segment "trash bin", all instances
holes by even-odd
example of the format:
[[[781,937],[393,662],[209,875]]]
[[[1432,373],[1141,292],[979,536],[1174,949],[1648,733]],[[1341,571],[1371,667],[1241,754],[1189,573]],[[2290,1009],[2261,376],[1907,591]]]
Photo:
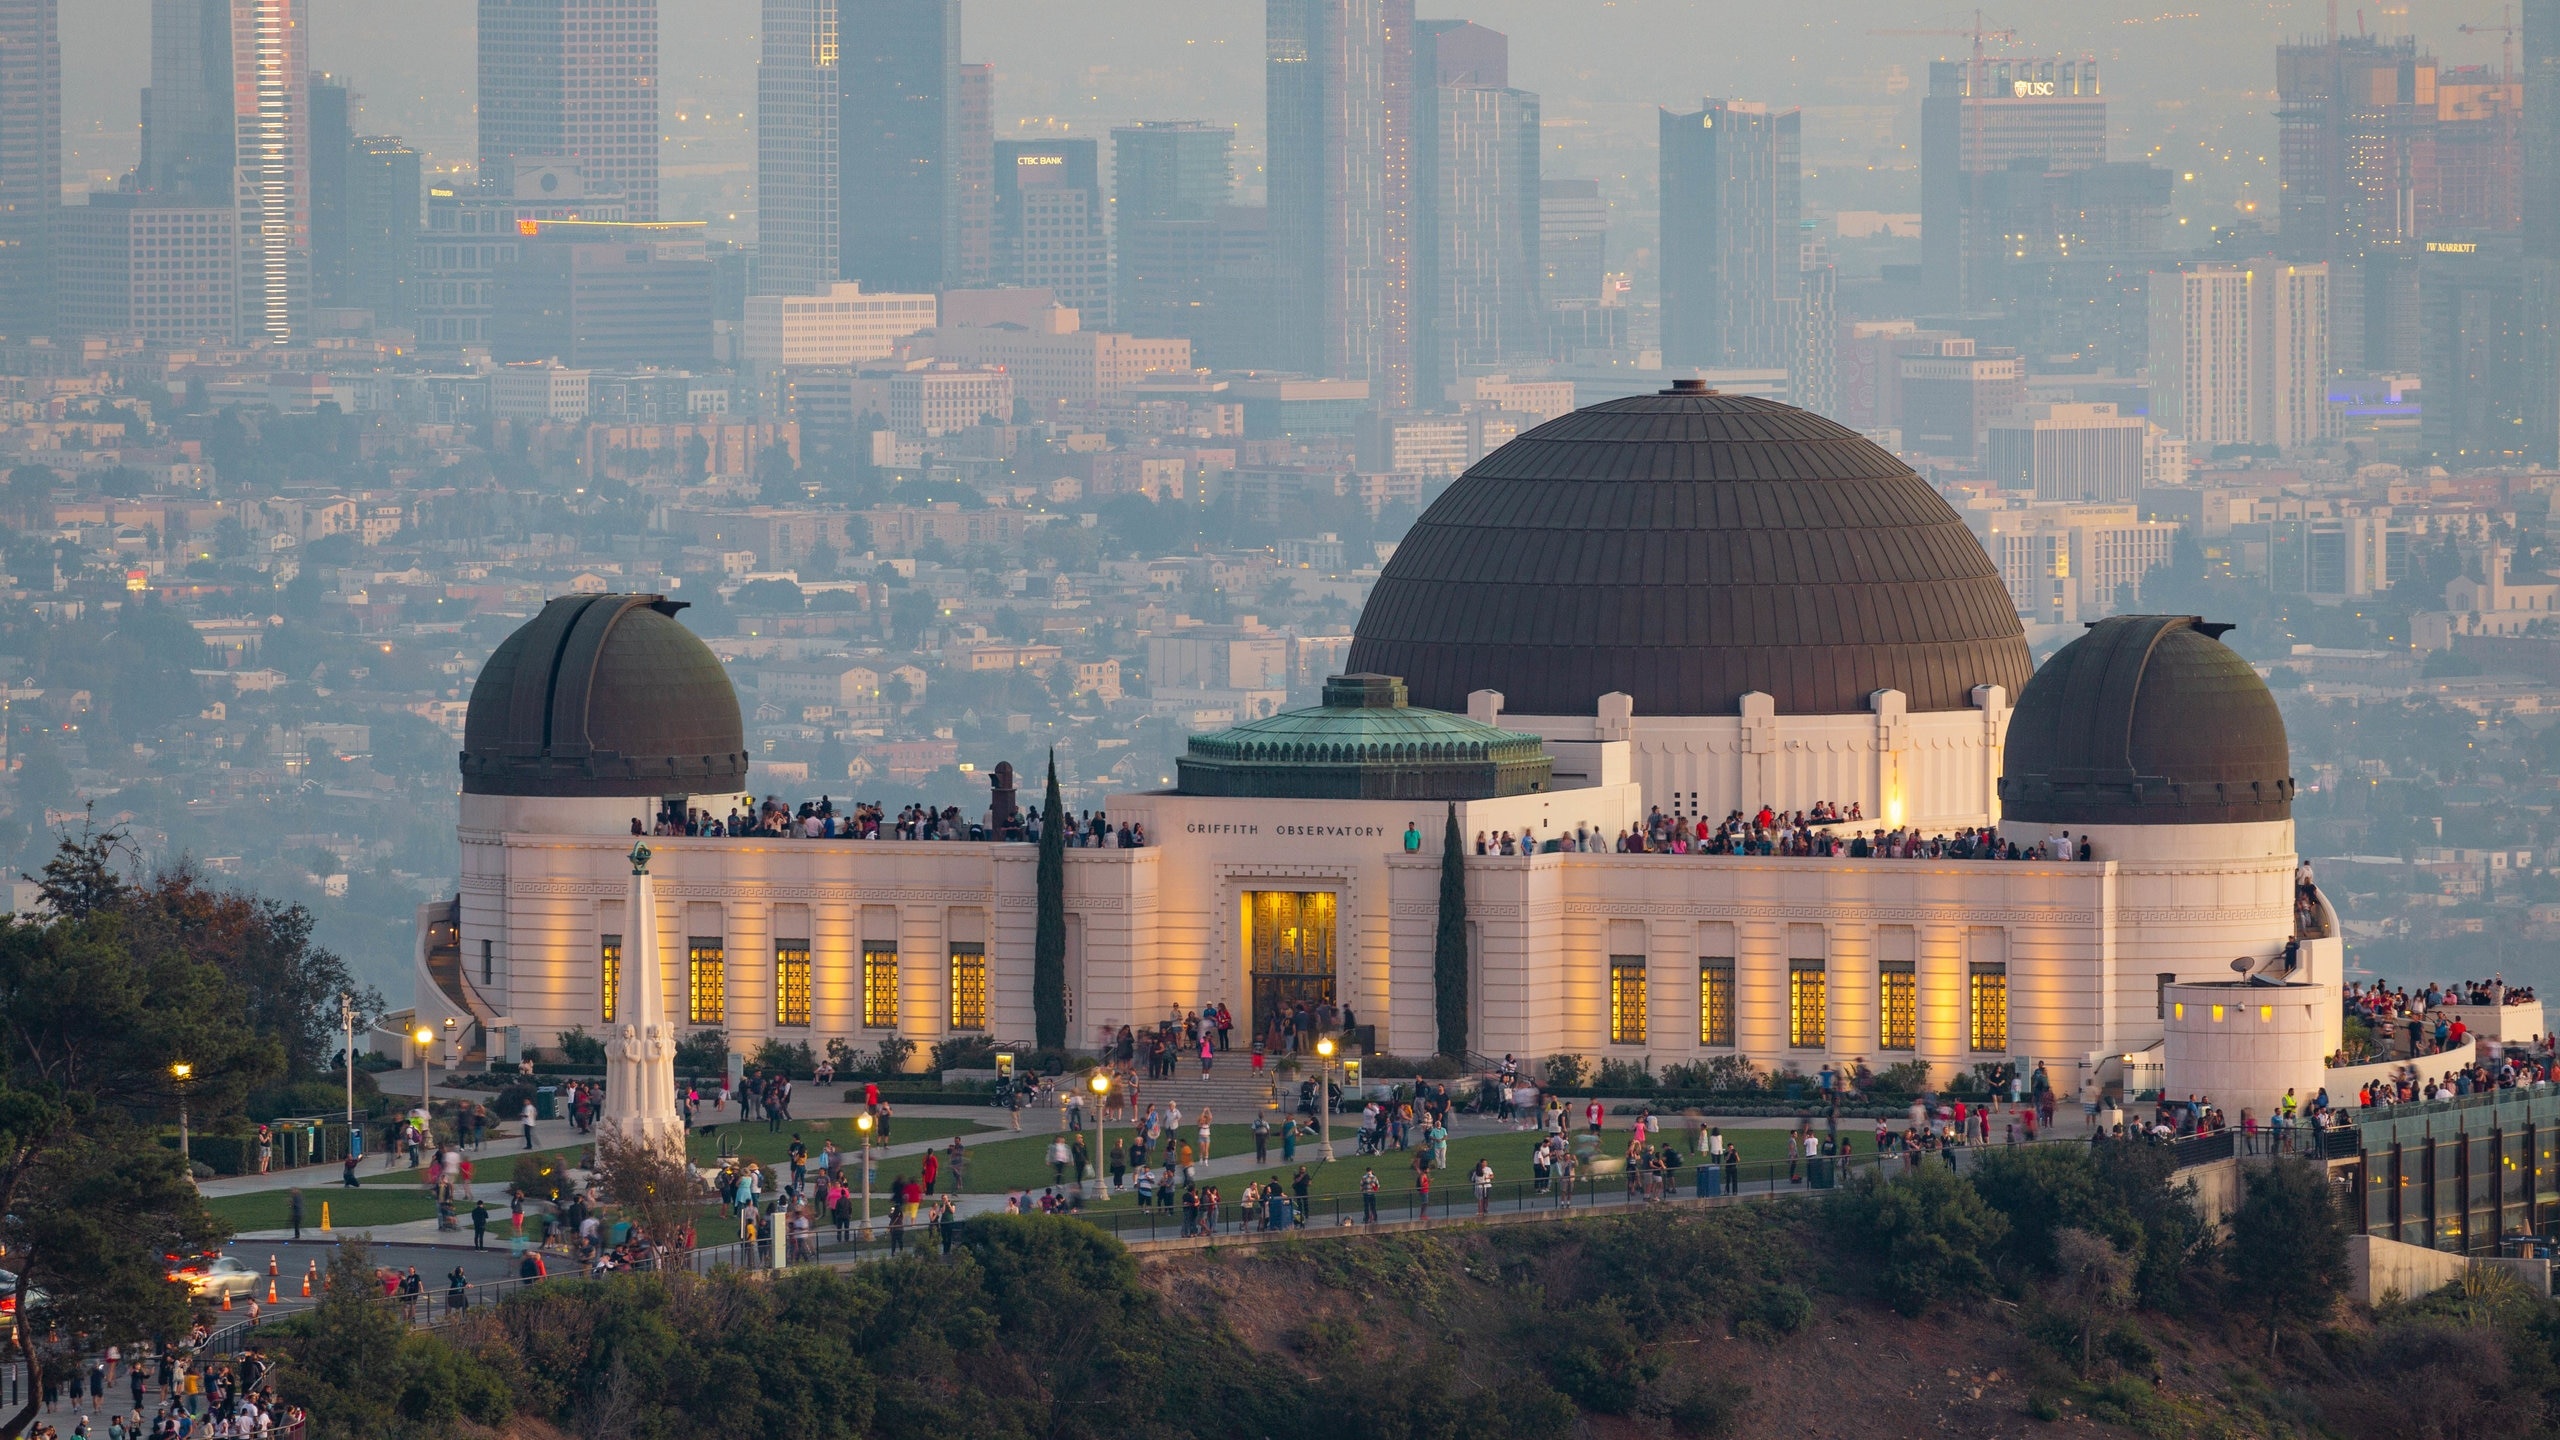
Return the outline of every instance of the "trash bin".
[[[1834,1188],[1837,1162],[1833,1157],[1816,1157],[1807,1162],[1809,1188],[1818,1190]]]
[[[536,1087],[534,1094],[535,1113],[538,1120],[552,1120],[557,1118],[556,1096],[557,1092],[556,1087],[548,1086]]]
[[[1724,1175],[1721,1167],[1711,1163],[1696,1166],[1696,1195],[1700,1197],[1715,1197],[1724,1193]]]

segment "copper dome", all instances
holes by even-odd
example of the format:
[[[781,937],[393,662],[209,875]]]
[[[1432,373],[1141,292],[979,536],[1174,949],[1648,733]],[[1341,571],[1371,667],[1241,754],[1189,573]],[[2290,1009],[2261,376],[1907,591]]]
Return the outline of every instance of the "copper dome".
[[[673,616],[685,606],[652,593],[558,597],[500,644],[483,668],[470,695],[461,765],[464,791],[472,794],[559,797],[650,797],[733,792],[745,786],[749,761],[736,694],[719,659]]]
[[[1874,691],[1900,689],[1914,712],[1969,709],[1975,686],[2022,687],[2033,669],[2016,611],[1997,570],[1958,514],[1928,484],[1886,451],[1835,422],[1779,402],[1684,387],[1581,409],[1530,430],[1476,464],[1426,511],[1389,560],[1360,619],[1345,668],[1404,675],[1414,704],[1463,712],[1470,691],[1500,690],[1511,714],[1589,715],[1603,693],[1629,693],[1637,714],[1732,715],[1745,692],[1768,692],[1782,715],[1864,712]]]
[[[2251,666],[2218,638],[2231,627],[2188,616],[2127,615],[2100,621],[2048,659],[2019,697],[2009,725],[2000,795],[2006,819],[2080,825],[2229,823],[2288,820],[2294,790],[2285,725],[2272,693]]]

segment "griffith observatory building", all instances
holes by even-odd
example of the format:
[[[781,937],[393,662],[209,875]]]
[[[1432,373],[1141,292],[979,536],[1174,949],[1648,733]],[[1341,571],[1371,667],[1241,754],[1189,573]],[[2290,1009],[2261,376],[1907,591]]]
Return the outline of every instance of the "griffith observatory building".
[[[1142,822],[1147,845],[1065,852],[1070,1043],[1223,1000],[1249,1035],[1300,999],[1350,1006],[1385,1054],[1438,1048],[1433,961],[1446,810],[1467,840],[1471,1049],[1677,1063],[1739,1053],[1770,1069],[1925,1061],[1940,1079],[1989,1060],[2044,1064],[2057,1088],[2159,1085],[2163,1053],[2224,1057],[2167,1082],[2236,1108],[2311,1085],[2338,1042],[2341,951],[2334,912],[2298,878],[2286,730],[2264,682],[2197,616],[2120,616],[2095,624],[2036,670],[1999,574],[1956,512],[1889,452],[1808,411],[1681,385],[1560,416],[1485,457],[1427,509],[1382,572],[1324,703],[1193,738],[1175,787],[1101,801],[1113,822]],[[420,910],[416,1011],[475,1025],[493,1054],[552,1048],[571,1027],[609,1033],[623,1009],[618,958],[638,927],[654,927],[677,1029],[721,1028],[740,1052],[765,1040],[1031,1038],[1037,847],[963,841],[652,837],[655,913],[629,914],[632,828],[671,803],[722,813],[755,791],[739,703],[720,663],[656,595],[557,598],[494,651],[471,692],[463,753],[458,893]],[[1561,851],[1474,855],[1477,833],[1615,837],[1656,810],[1689,820],[1825,804],[1929,835],[1992,828],[2025,850],[2068,831],[2088,862]]]

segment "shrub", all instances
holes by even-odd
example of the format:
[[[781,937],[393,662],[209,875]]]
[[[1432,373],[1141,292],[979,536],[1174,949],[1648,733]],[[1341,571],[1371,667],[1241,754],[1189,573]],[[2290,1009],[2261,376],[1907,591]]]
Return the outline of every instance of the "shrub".
[[[1735,1330],[1740,1337],[1767,1344],[1802,1330],[1813,1319],[1813,1302],[1799,1286],[1781,1283],[1762,1285],[1736,1313]]]
[[[566,1183],[564,1169],[557,1157],[543,1154],[520,1154],[516,1159],[510,1182],[530,1199],[555,1202],[562,1197]]]
[[[1897,1062],[1875,1075],[1871,1088],[1876,1091],[1901,1095],[1917,1095],[1929,1090],[1929,1068],[1927,1062],[1916,1060]]]
[[[1845,1248],[1865,1260],[1880,1293],[1897,1312],[1916,1318],[1936,1304],[1989,1291],[1993,1279],[1986,1258],[2007,1232],[2006,1221],[1986,1204],[1968,1181],[1940,1165],[1931,1164],[1890,1180],[1878,1171],[1866,1171],[1827,1203],[1827,1220]]]
[[[1651,1090],[1654,1086],[1654,1078],[1642,1062],[1604,1057],[1599,1068],[1596,1082],[1600,1087],[1641,1090]]]
[[[702,1029],[679,1041],[675,1048],[673,1062],[678,1073],[702,1075],[725,1074],[729,1049],[725,1033],[717,1029]]]
[[[759,1073],[779,1071],[796,1079],[810,1079],[814,1074],[816,1061],[810,1046],[804,1042],[786,1042],[769,1039],[759,1045],[749,1062]]]
[[[607,1061],[606,1047],[603,1039],[590,1035],[581,1024],[559,1034],[558,1048],[564,1060],[571,1064],[602,1067]]]
[[[996,1047],[991,1039],[981,1036],[966,1036],[936,1042],[932,1048],[928,1068],[937,1074],[952,1069],[992,1069],[995,1063]]]
[[[1569,1090],[1580,1088],[1588,1083],[1590,1076],[1588,1064],[1582,1056],[1568,1053],[1560,1053],[1549,1057],[1543,1062],[1542,1071],[1546,1089]]]
[[[1666,1089],[1729,1092],[1759,1090],[1763,1085],[1757,1067],[1746,1055],[1723,1055],[1695,1062],[1680,1062],[1665,1066],[1659,1083]]]

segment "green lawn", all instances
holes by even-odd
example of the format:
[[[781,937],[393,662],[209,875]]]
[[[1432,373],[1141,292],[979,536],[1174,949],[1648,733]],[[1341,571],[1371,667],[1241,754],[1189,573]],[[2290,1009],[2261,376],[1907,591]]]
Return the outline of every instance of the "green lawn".
[[[858,1149],[860,1136],[850,1116],[789,1122],[781,1133],[769,1133],[762,1122],[722,1126],[715,1132],[695,1131],[687,1150],[698,1164],[717,1164],[724,1140],[737,1152],[771,1166],[787,1162],[789,1146],[795,1134],[803,1140],[814,1160],[828,1139],[833,1139],[841,1149]],[[893,1117],[888,1144],[897,1145],[921,1141],[945,1141],[956,1135],[974,1140],[981,1133],[995,1133],[975,1119]]]
[[[343,1230],[429,1219],[435,1216],[435,1201],[420,1188],[360,1188],[353,1191],[334,1187],[304,1191],[304,1222],[306,1235],[319,1227],[323,1202],[329,1205],[333,1227]],[[289,1193],[281,1190],[211,1198],[206,1203],[210,1211],[227,1222],[237,1232],[286,1229],[291,1225]]]

